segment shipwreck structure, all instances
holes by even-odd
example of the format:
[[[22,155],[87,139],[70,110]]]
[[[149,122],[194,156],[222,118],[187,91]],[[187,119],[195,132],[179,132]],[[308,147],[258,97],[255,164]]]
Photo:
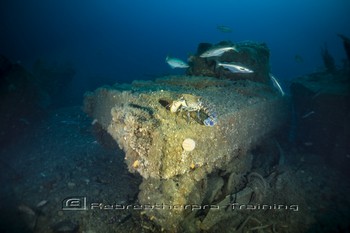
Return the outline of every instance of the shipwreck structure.
[[[161,228],[170,232],[187,232],[210,231],[219,223],[230,217],[237,224],[245,219],[236,211],[232,211],[232,203],[248,204],[260,201],[266,194],[266,183],[261,175],[251,171],[253,158],[252,150],[263,143],[280,129],[287,119],[287,106],[285,98],[263,77],[261,82],[250,79],[219,79],[214,77],[185,75],[187,76],[169,76],[150,81],[135,81],[131,84],[126,84],[102,87],[86,95],[84,104],[85,112],[94,119],[94,123],[111,135],[125,153],[125,161],[130,172],[140,174],[143,179],[138,197],[138,201],[142,209],[141,213]],[[192,66],[192,72],[198,73],[198,66]],[[212,124],[204,124],[209,118]],[[181,103],[177,107],[173,104]]]
[[[293,117],[296,123],[295,138],[295,143],[300,145],[306,147],[308,151],[315,153],[324,158],[329,164],[334,166],[348,174],[349,174],[350,136],[350,123],[349,125],[350,109],[349,105],[350,97],[350,39],[342,35],[339,35],[343,42],[344,49],[348,58],[343,60],[343,66],[337,68],[333,58],[326,47],[322,48],[321,53],[324,66],[324,71],[316,72],[298,77],[293,80],[291,85],[291,89],[293,109]]]

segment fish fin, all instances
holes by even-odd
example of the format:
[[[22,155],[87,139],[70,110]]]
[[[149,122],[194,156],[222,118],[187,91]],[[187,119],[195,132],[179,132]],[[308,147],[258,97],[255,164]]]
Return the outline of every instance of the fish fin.
[[[216,69],[223,66],[223,63],[216,59],[215,60],[216,64],[215,67]]]

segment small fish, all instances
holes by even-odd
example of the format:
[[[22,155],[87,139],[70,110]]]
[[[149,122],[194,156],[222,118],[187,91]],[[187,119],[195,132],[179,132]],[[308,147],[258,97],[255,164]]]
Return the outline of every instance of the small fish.
[[[280,92],[283,97],[285,94],[285,93],[282,88],[282,87],[279,83],[277,79],[270,73],[269,75],[274,87]]]
[[[223,63],[217,62],[217,66],[221,66],[229,70],[230,72],[235,73],[253,73],[254,71],[240,65],[235,63]]]
[[[304,62],[304,61],[301,55],[298,54],[297,53],[294,57],[295,62],[300,64]]]
[[[322,93],[323,95],[322,88],[320,88],[312,97],[312,99],[314,99],[321,95]]]
[[[313,143],[311,142],[304,142],[304,145],[307,146],[313,146]]]
[[[316,112],[313,111],[311,111],[307,113],[302,116],[303,120],[304,119],[310,116]]]
[[[216,47],[208,50],[202,54],[201,53],[200,57],[205,58],[211,57],[220,56],[224,53],[228,51],[232,51],[231,50],[238,52],[237,48],[233,46],[229,46],[225,47]]]
[[[166,61],[172,69],[177,68],[187,68],[190,66],[187,63],[177,58],[167,56],[166,59]]]
[[[218,30],[224,33],[231,33],[232,31],[233,30],[229,27],[224,25],[218,25],[217,28]]]
[[[39,202],[36,206],[38,208],[40,208],[46,205],[48,202],[47,200],[43,200]]]

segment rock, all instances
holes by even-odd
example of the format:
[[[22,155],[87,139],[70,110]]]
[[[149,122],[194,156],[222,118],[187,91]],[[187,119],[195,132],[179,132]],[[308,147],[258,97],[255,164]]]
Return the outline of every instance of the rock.
[[[242,42],[234,44],[229,41],[224,41],[212,46],[210,45],[212,44],[204,43],[199,44],[196,55],[191,56],[189,59],[190,68],[186,71],[188,75],[199,76],[208,76],[222,79],[239,80],[250,80],[265,83],[269,83],[269,50],[265,43],[257,43],[249,41]],[[231,51],[226,52],[222,56],[214,58],[201,58],[200,55],[205,51],[212,47],[231,46],[233,45],[237,48],[239,52]],[[254,73],[232,73],[222,67],[216,67],[216,60],[222,62],[235,62],[254,71]]]
[[[22,205],[19,206],[18,209],[20,211],[20,215],[21,215],[24,222],[25,222],[29,229],[34,230],[36,226],[37,220],[37,215],[33,209],[28,206],[22,204]]]
[[[36,117],[39,119],[38,115],[40,111],[37,106],[38,96],[38,88],[34,82],[33,76],[20,65],[10,61],[3,56],[0,56],[0,103],[1,101],[0,110],[1,113],[0,118],[0,143],[9,143],[15,140],[30,126],[30,122],[33,122]]]
[[[210,183],[221,182],[221,187],[227,187],[230,180],[230,190],[234,190],[233,183],[226,174],[234,173],[241,177],[251,169],[252,157],[249,151],[277,131],[286,122],[287,110],[286,100],[269,85],[262,83],[246,80],[232,81],[207,77],[187,76],[172,76],[157,79],[153,81],[134,81],[128,89],[116,85],[112,87],[102,87],[93,92],[87,93],[84,102],[84,109],[93,119],[97,119],[102,129],[109,133],[125,153],[125,161],[131,173],[139,173],[143,178],[138,197],[139,204],[146,205],[152,203],[165,204],[168,210],[158,209],[146,211],[146,215],[161,227],[171,232],[184,231],[195,228],[199,231],[198,225],[185,225],[185,220],[193,223],[199,221],[196,210],[185,209],[184,205],[191,203],[199,204],[212,204],[202,202],[205,200],[221,202],[228,193],[218,187],[214,190],[208,187],[208,180],[211,176]],[[184,110],[172,113],[169,106],[174,100],[178,100],[183,96],[198,96],[205,107],[197,113]],[[203,121],[211,111],[215,111],[218,123],[212,127],[204,125]],[[184,151],[183,143],[186,138],[190,138],[195,141],[195,149],[191,151]],[[194,103],[199,99],[193,98]],[[188,213],[193,213],[189,218]]]
[[[205,43],[200,43],[198,46],[196,56],[199,56],[200,55],[209,49],[213,46],[211,43],[207,43],[203,42]]]
[[[6,80],[4,74],[5,74],[10,71],[12,67],[12,63],[4,56],[0,55],[0,79],[1,85],[3,85],[2,82],[4,82]]]
[[[350,153],[350,125],[349,121],[350,117],[350,81],[347,73],[343,70],[339,70],[332,73],[327,72],[315,73],[294,79],[291,86],[292,99],[295,111],[294,117],[296,122],[296,128],[295,132],[296,142],[310,152],[316,153],[326,159],[329,163],[337,166],[337,168],[342,168],[345,172],[349,172],[350,161],[347,157]]]
[[[59,222],[50,227],[54,233],[74,233],[78,232],[79,228],[79,226],[78,224],[73,222],[69,220],[66,220]]]

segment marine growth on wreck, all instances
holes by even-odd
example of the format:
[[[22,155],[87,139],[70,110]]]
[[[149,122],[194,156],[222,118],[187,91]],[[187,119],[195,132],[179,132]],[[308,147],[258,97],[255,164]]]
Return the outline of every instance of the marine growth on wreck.
[[[143,178],[138,197],[139,204],[144,207],[149,206],[142,213],[161,228],[173,232],[196,232],[200,230],[209,230],[220,221],[238,214],[226,210],[235,195],[239,204],[250,204],[253,192],[256,200],[265,198],[267,189],[264,179],[260,174],[251,172],[253,156],[251,150],[262,144],[267,137],[277,132],[287,119],[286,100],[270,82],[268,67],[268,50],[265,45],[248,42],[235,45],[239,52],[232,53],[228,51],[219,58],[223,61],[237,60],[241,63],[246,63],[255,72],[245,73],[232,73],[222,68],[214,69],[210,59],[197,56],[192,56],[187,76],[169,76],[150,81],[135,81],[130,85],[117,85],[100,88],[93,92],[85,94],[85,111],[106,131],[111,135],[125,153],[125,161],[130,172],[140,174]],[[202,206],[215,206],[219,207],[203,210]],[[247,180],[243,179],[246,174],[251,174]],[[245,215],[236,217],[243,219]],[[245,182],[244,188],[240,183]]]

